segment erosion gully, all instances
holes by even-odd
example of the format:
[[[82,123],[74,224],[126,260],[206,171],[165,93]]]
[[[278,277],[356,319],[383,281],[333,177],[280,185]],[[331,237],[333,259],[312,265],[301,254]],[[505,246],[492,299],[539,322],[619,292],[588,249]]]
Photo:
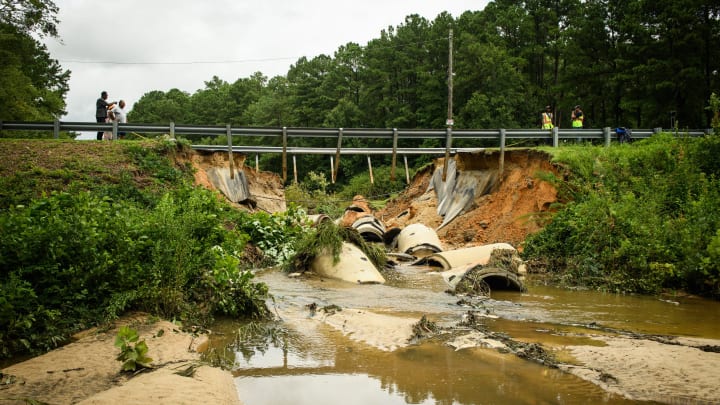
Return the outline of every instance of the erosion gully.
[[[244,404],[487,404],[502,403],[525,404],[569,404],[588,403],[615,404],[636,403],[605,391],[591,383],[557,369],[490,348],[470,348],[455,350],[441,338],[429,338],[393,351],[384,351],[356,341],[331,327],[298,328],[296,323],[277,320],[265,325],[261,333],[239,337],[238,332],[243,324],[233,321],[220,321],[214,327],[215,336],[210,346],[231,358],[237,389]],[[489,315],[484,321],[488,329],[505,334],[518,341],[535,342],[548,347],[589,344],[590,339],[576,336],[599,327],[644,334],[679,335],[720,339],[720,303],[696,298],[660,298],[558,289],[527,280],[527,292],[492,291],[491,298],[483,301],[480,310]],[[256,280],[267,283],[274,298],[269,306],[283,310],[294,307],[300,316],[311,317],[308,307],[334,305],[342,308],[364,309],[419,318],[425,315],[440,326],[455,325],[470,308],[458,304],[460,298],[445,292],[447,287],[439,275],[400,266],[384,285],[358,285],[317,278],[290,278],[280,270],[270,269],[258,272]]]

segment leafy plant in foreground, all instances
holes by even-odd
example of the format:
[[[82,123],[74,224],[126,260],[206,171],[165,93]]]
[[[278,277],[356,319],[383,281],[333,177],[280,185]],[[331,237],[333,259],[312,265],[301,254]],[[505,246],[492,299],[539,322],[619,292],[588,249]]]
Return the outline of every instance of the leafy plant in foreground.
[[[122,361],[122,371],[135,371],[139,368],[151,368],[152,359],[147,356],[148,348],[144,340],[138,342],[139,336],[137,331],[127,326],[122,326],[119,330],[114,343],[115,347],[120,348],[120,353],[115,360]]]

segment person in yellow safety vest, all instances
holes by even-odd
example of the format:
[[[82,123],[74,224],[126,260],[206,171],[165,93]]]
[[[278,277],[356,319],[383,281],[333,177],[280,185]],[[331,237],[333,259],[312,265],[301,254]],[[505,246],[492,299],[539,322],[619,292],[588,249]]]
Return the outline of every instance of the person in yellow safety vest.
[[[572,127],[575,128],[583,128],[584,122],[584,115],[579,105],[575,105],[573,112],[571,113]]]
[[[553,127],[553,116],[552,112],[551,107],[549,105],[545,107],[545,112],[541,113],[542,125],[542,129],[552,129]]]

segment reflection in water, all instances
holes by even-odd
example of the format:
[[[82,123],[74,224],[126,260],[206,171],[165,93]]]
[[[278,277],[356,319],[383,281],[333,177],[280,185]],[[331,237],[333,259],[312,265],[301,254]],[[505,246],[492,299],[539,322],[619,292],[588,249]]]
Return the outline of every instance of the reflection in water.
[[[382,351],[355,341],[322,323],[289,322],[270,323],[273,333],[244,334],[238,339],[238,324],[220,323],[215,327],[232,341],[213,340],[212,345],[219,349],[229,344],[240,398],[246,404],[367,404],[371,403],[460,404],[565,404],[588,403],[615,404],[633,403],[569,374],[490,349],[476,348],[455,351],[439,340],[408,347],[391,352]],[[494,292],[492,299],[483,303],[483,310],[500,318],[487,320],[486,326],[492,330],[505,333],[517,340],[539,343],[548,348],[560,349],[568,345],[589,344],[588,339],[570,332],[592,333],[592,327],[600,326],[643,333],[684,335],[720,338],[720,303],[690,298],[669,302],[650,297],[625,296],[584,291],[570,291],[530,285],[527,294]],[[445,293],[443,283],[437,274],[421,273],[406,270],[389,278],[388,284],[360,286],[319,279],[290,279],[278,271],[266,271],[257,278],[268,284],[275,297],[274,305],[280,308],[291,306],[302,309],[308,304],[316,302],[320,306],[335,304],[345,308],[372,308],[386,311],[428,315],[432,319],[455,323],[468,309],[456,305],[458,298]],[[307,311],[295,311],[307,317]]]
[[[604,392],[596,386],[559,371],[486,349],[471,349],[455,351],[446,346],[431,342],[391,352],[382,352],[356,343],[328,330],[325,344],[319,347],[294,347],[292,342],[298,343],[299,339],[287,339],[288,345],[256,355],[265,359],[256,363],[239,364],[234,373],[240,397],[247,404],[368,404],[372,403],[453,404],[493,403],[548,404],[603,403],[615,404],[630,403]],[[332,346],[335,356],[330,360],[327,350]]]

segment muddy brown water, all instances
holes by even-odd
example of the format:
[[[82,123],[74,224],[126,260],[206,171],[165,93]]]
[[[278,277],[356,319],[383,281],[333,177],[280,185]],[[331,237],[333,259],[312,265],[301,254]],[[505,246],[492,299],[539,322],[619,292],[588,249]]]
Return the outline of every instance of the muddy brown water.
[[[637,403],[604,391],[598,386],[562,371],[489,348],[470,348],[455,350],[441,338],[431,338],[394,351],[384,351],[355,341],[330,327],[298,328],[296,323],[277,320],[266,326],[265,334],[237,336],[242,324],[229,321],[217,322],[214,330],[222,337],[215,337],[210,344],[217,350],[226,350],[234,363],[233,372],[240,398],[245,405],[274,404],[570,404],[587,403],[614,404]],[[525,293],[496,291],[477,308],[492,317],[483,320],[490,330],[503,333],[520,342],[535,342],[553,348],[590,343],[590,339],[581,336],[599,328],[644,334],[675,335],[720,339],[720,303],[696,298],[661,299],[654,297],[608,294],[591,291],[573,291],[544,286],[529,279]],[[267,283],[275,298],[271,306],[283,310],[294,308],[309,317],[308,305],[364,309],[419,318],[424,315],[441,326],[454,326],[470,308],[458,304],[459,298],[446,293],[447,287],[439,275],[401,267],[384,285],[358,285],[318,278],[289,278],[279,270],[271,269],[257,273],[257,280]]]

